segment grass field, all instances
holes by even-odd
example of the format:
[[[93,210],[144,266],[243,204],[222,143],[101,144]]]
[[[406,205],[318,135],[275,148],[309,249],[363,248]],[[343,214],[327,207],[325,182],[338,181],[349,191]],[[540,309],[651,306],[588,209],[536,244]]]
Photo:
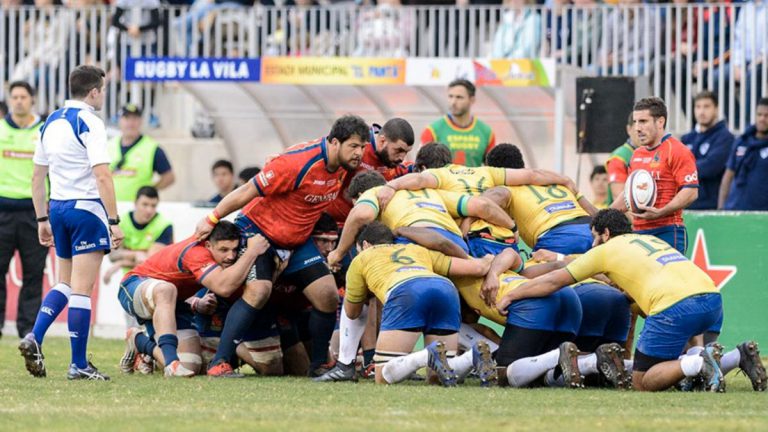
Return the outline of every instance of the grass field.
[[[65,377],[69,354],[68,338],[48,338],[44,344],[49,377],[37,380],[26,373],[14,337],[0,340],[0,431],[61,430],[84,431],[124,430],[193,431],[235,430],[324,431],[350,430],[363,431],[438,431],[543,430],[576,431],[609,428],[615,430],[708,430],[768,431],[768,393],[754,393],[743,375],[729,374],[727,394],[678,393],[644,394],[603,390],[536,389],[532,390],[480,389],[473,380],[455,390],[431,387],[416,383],[396,386],[374,386],[371,382],[324,384],[312,383],[306,379],[249,377],[237,380],[199,378],[167,380],[159,376],[121,376],[116,366],[123,350],[121,341],[92,339],[90,346],[94,363],[114,378],[111,382],[68,382]]]

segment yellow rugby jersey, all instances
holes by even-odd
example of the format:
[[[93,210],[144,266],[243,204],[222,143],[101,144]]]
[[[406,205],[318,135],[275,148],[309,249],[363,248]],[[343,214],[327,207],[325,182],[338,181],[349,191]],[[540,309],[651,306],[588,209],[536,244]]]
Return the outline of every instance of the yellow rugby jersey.
[[[488,166],[476,167],[466,167],[461,165],[451,164],[443,168],[429,169],[425,171],[435,177],[438,183],[438,189],[476,196],[481,194],[487,189],[496,186],[502,186],[505,184],[506,172],[504,168],[487,167]]]
[[[533,247],[540,236],[547,231],[561,223],[589,215],[578,203],[576,197],[567,187],[560,185],[540,186],[526,185],[522,186],[506,187],[510,192],[510,201],[504,206],[516,223],[521,237],[527,245]]]
[[[607,242],[592,249],[569,264],[565,269],[578,281],[602,272],[635,300],[642,311],[649,316],[661,312],[684,298],[697,294],[718,292],[712,280],[699,268],[667,243],[653,236],[634,234],[626,234],[611,239]]]
[[[386,302],[388,291],[407,281],[421,277],[441,277],[437,275],[447,275],[450,269],[451,258],[439,253],[414,244],[405,245],[377,245],[363,251],[354,258],[347,272],[345,300],[354,303],[359,303],[366,300],[368,291],[372,292],[382,303]]]
[[[496,323],[504,326],[506,322],[506,317],[500,314],[496,308],[486,305],[480,296],[481,288],[484,278],[472,278],[464,277],[454,279],[454,284],[458,289],[461,296],[470,308],[476,311],[483,317]],[[496,303],[505,295],[529,280],[526,278],[512,271],[503,272],[499,277],[500,284],[496,299]]]
[[[362,194],[355,204],[365,204],[374,208],[380,221],[393,230],[400,227],[407,227],[419,223],[426,224],[444,229],[461,237],[462,234],[453,218],[467,217],[467,205],[472,196],[439,190],[425,189],[418,191],[397,191],[383,212],[380,210],[377,192],[382,186],[370,189]]]

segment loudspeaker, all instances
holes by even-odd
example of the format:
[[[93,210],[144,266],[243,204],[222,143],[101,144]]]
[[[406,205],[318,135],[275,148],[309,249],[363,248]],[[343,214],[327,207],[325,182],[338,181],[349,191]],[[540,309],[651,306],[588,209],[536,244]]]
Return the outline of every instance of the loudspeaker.
[[[627,140],[626,127],[627,121],[636,100],[647,96],[648,92],[647,78],[643,77],[637,79],[632,77],[582,77],[576,79],[577,153],[609,153]]]

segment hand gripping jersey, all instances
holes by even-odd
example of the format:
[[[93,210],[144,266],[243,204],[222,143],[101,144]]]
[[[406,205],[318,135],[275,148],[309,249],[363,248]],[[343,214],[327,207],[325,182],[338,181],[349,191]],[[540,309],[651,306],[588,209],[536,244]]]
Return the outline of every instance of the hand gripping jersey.
[[[481,316],[503,326],[507,323],[507,318],[499,313],[495,306],[487,306],[480,296],[481,289],[484,278],[476,278],[464,277],[454,279],[455,285],[459,290],[461,296],[470,308],[476,312]],[[529,280],[526,278],[512,271],[508,271],[499,275],[499,289],[497,293],[496,302],[500,300],[507,294]]]

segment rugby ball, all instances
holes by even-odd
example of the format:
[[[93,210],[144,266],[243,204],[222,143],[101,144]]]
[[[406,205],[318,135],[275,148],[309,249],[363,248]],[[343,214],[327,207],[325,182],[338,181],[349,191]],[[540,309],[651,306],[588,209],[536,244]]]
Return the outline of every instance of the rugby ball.
[[[640,206],[653,207],[655,203],[657,195],[657,185],[651,174],[646,170],[640,169],[631,172],[625,183],[624,196],[627,209],[634,213],[641,213]]]

